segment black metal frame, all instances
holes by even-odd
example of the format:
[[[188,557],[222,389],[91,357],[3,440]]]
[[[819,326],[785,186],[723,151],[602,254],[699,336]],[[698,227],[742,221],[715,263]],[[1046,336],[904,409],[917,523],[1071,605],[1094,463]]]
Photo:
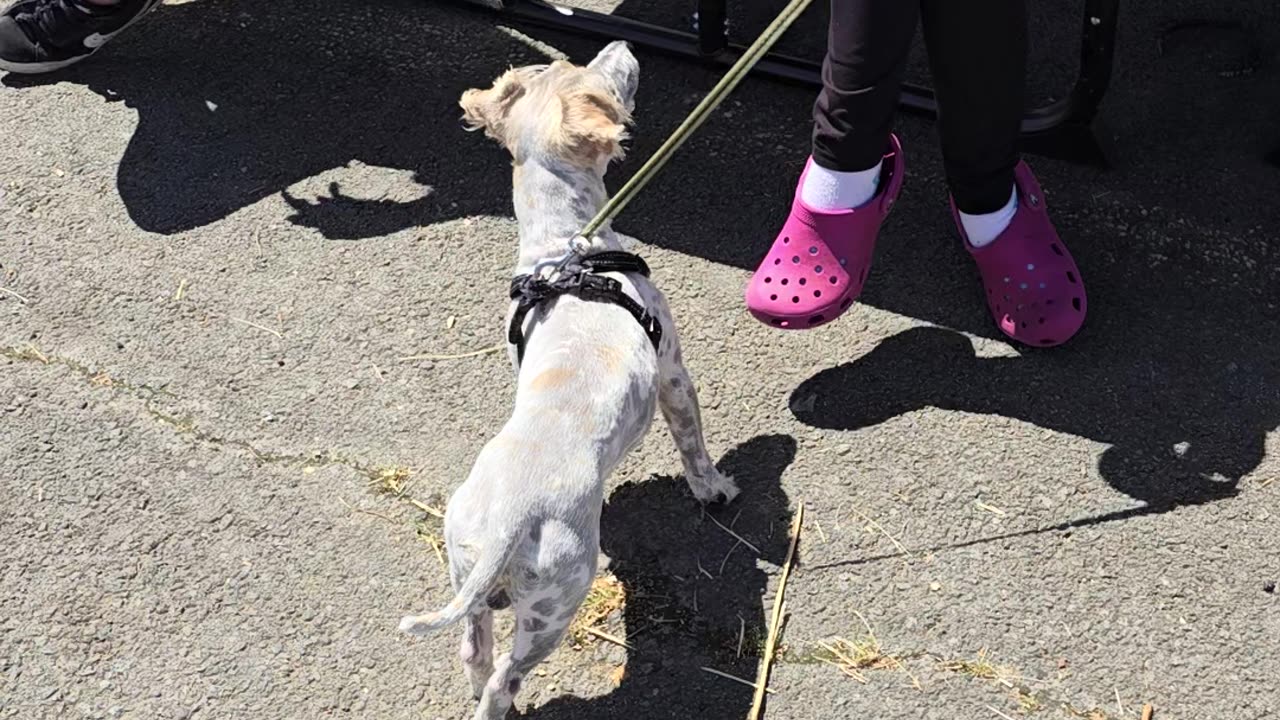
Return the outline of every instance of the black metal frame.
[[[1067,96],[1028,112],[1022,123],[1022,145],[1026,151],[1106,167],[1108,161],[1092,126],[1111,77],[1120,0],[1085,0],[1079,76]],[[497,6],[479,3],[532,25],[605,40],[622,39],[647,49],[726,66],[738,60],[746,47],[729,42],[727,0],[697,0],[697,34],[682,32],[634,20],[535,0],[488,0]],[[755,67],[752,72],[779,79],[820,86],[820,64],[777,53],[769,53]],[[902,88],[901,107],[918,113],[936,115],[937,106],[932,89],[907,83]]]

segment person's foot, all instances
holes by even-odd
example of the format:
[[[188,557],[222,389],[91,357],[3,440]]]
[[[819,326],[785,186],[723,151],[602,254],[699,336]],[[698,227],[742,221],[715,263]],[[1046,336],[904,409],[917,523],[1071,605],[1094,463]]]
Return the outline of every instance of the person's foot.
[[[1065,343],[1080,329],[1086,316],[1087,302],[1080,271],[1049,219],[1043,193],[1034,175],[1025,162],[1020,162],[1015,171],[1016,211],[1007,227],[988,243],[978,247],[970,242],[960,215],[953,202],[952,209],[957,226],[966,246],[977,265],[985,287],[988,306],[998,326],[1007,337],[1032,346],[1049,347]]]
[[[114,4],[95,4],[85,0],[20,0],[0,15],[0,70],[24,74],[36,74],[62,69],[88,57],[159,4],[162,0],[122,0]]]
[[[889,213],[900,191],[903,173],[902,151],[896,137],[890,136],[890,145],[881,164],[878,192],[864,205],[850,209],[819,209],[804,200],[802,193],[813,159],[801,178],[789,217],[746,289],[746,304],[752,315],[762,322],[783,329],[813,328],[833,320],[849,308],[860,293],[867,276],[880,226]]]

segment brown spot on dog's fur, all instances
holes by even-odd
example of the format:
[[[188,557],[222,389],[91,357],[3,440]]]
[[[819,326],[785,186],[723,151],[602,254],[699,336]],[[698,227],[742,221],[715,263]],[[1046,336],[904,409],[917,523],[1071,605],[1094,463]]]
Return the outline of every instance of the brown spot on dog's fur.
[[[525,87],[520,74],[510,69],[496,80],[491,88],[483,90],[471,89],[464,92],[459,103],[464,112],[463,121],[471,129],[484,129],[486,136],[506,144],[506,122],[507,116],[512,107],[525,93]]]
[[[622,142],[627,138],[625,125],[628,119],[626,109],[609,93],[592,89],[574,92],[561,97],[563,105],[563,121],[556,130],[559,134],[557,145],[562,149],[563,156],[570,161],[583,166],[593,166],[602,159],[620,159],[624,154]]]
[[[609,346],[595,346],[592,351],[600,360],[609,374],[615,374],[621,369],[624,358],[623,353],[616,348]]]
[[[563,386],[578,376],[577,371],[571,368],[563,367],[553,367],[543,371],[533,378],[530,383],[530,389],[536,391],[549,391]]]

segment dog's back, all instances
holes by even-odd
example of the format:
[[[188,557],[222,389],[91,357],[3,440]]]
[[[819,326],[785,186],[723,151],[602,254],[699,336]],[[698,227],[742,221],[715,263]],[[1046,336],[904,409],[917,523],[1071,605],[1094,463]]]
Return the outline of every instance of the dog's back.
[[[582,300],[566,295],[535,313],[526,323],[527,351],[519,369],[515,409],[510,423],[519,423],[552,445],[567,443],[573,447],[560,447],[566,452],[589,452],[597,474],[606,476],[628,451],[642,440],[653,418],[657,395],[658,357],[643,330],[627,312],[616,305]],[[656,294],[647,280],[616,274],[625,291],[644,305]]]

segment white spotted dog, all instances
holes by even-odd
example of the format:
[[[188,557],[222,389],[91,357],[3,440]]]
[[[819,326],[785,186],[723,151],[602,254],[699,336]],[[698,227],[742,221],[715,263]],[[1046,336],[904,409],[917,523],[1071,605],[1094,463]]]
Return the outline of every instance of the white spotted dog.
[[[487,90],[468,90],[461,99],[465,122],[502,144],[514,157],[514,196],[520,243],[509,323],[512,359],[518,375],[514,412],[499,434],[482,449],[466,482],[451,496],[445,519],[445,534],[455,598],[441,611],[402,619],[401,630],[418,635],[461,621],[464,627],[460,655],[479,704],[475,720],[504,719],[525,676],[557,647],[596,576],[604,480],[647,432],[658,404],[677,443],[688,485],[699,502],[732,501],[739,489],[716,469],[705,447],[696,392],[684,365],[667,301],[648,278],[644,262],[624,252],[621,237],[606,226],[589,242],[573,240],[607,200],[603,176],[611,160],[620,157],[638,80],[639,65],[624,42],[609,44],[586,68],[563,62],[508,70]],[[513,606],[517,620],[512,651],[493,662],[492,610]]]

